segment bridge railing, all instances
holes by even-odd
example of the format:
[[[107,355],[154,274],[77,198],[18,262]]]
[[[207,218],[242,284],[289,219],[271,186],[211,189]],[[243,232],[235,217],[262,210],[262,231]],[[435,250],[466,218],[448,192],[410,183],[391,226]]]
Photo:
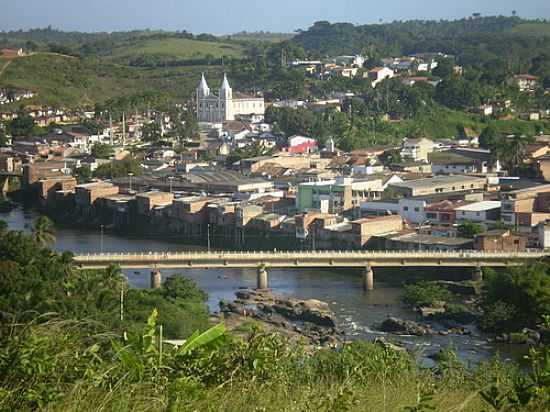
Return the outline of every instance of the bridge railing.
[[[406,250],[402,251],[394,250],[369,251],[359,250],[317,250],[313,251],[200,251],[166,252],[151,251],[147,252],[124,252],[90,253],[83,255],[75,255],[75,261],[110,261],[125,260],[146,261],[200,259],[230,259],[234,258],[269,259],[281,259],[341,258],[347,256],[353,259],[359,257],[367,259],[386,258],[410,258],[414,259],[425,258],[496,258],[515,259],[543,257],[550,256],[550,252],[544,251],[506,252],[500,251],[476,251],[472,250],[454,251],[414,251]]]

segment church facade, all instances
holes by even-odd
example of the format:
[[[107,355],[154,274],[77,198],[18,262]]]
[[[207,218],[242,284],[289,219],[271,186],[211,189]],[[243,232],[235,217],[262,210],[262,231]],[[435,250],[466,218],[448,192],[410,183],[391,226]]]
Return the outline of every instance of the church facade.
[[[222,123],[228,121],[243,119],[263,119],[265,112],[265,103],[263,97],[257,97],[234,92],[230,86],[226,75],[224,74],[223,82],[217,94],[211,91],[203,74],[196,92],[197,119],[199,122],[218,123]]]

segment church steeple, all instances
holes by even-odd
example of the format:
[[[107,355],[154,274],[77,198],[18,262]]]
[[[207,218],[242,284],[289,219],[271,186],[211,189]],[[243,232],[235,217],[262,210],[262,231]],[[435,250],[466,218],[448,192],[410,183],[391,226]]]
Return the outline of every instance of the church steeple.
[[[202,75],[200,83],[197,89],[198,95],[207,96],[210,94],[210,88],[209,88],[205,78],[204,73],[202,73]]]
[[[224,76],[222,84],[220,90],[220,97],[224,99],[228,100],[232,99],[232,88],[231,88],[226,75],[224,72]]]
[[[221,90],[231,90],[231,88],[228,81],[226,74],[225,72],[221,88]]]

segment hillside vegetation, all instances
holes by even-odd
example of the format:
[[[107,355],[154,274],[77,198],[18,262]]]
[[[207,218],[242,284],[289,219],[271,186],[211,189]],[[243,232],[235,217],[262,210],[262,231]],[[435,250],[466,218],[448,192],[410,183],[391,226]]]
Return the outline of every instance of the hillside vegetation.
[[[111,57],[118,62],[126,63],[138,57],[151,55],[166,58],[170,58],[175,60],[213,58],[219,58],[227,56],[232,57],[242,57],[244,53],[244,48],[240,45],[233,43],[212,42],[195,40],[178,38],[166,38],[140,41],[135,44],[128,47],[118,47],[112,50]]]
[[[165,95],[170,98],[181,100],[190,96],[196,85],[202,71],[216,72],[215,68],[210,68],[201,66],[181,67],[162,69],[144,69],[127,67],[110,63],[97,59],[86,59],[47,54],[38,54],[27,57],[15,59],[0,77],[0,87],[13,86],[38,91],[39,95],[30,102],[58,106],[82,106],[105,102],[111,99],[147,93],[153,93]]]

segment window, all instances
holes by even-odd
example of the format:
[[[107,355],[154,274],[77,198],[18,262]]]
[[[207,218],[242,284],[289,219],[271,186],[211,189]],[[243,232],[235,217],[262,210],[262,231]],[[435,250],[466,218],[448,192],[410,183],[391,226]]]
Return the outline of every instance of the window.
[[[415,212],[419,212],[419,208],[417,207],[415,207],[414,210]]]
[[[408,211],[410,209],[406,206],[404,206],[403,209],[404,211]]]
[[[480,216],[480,212],[476,212],[476,216]]]

